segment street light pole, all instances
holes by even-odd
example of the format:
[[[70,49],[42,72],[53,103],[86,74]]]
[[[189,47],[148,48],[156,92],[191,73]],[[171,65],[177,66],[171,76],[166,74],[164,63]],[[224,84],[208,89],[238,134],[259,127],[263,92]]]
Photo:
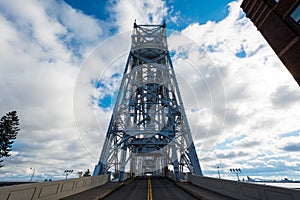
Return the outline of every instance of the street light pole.
[[[221,179],[219,170],[219,166],[217,166],[218,173],[219,179]]]
[[[236,174],[238,181],[240,181],[239,176],[238,174],[242,173],[241,169],[230,169],[230,171],[234,174]]]
[[[35,171],[35,169],[31,167],[30,166],[30,170],[34,170],[33,171],[32,175],[30,181],[31,183],[33,178],[34,177]]]
[[[72,174],[73,170],[65,169],[67,170],[64,170],[65,175],[66,175],[65,179],[67,179],[67,177],[71,172]]]

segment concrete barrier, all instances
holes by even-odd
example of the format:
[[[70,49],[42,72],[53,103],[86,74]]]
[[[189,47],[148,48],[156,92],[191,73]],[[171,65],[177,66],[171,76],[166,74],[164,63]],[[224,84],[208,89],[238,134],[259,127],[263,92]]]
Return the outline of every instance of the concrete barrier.
[[[95,176],[90,177],[86,177],[64,180],[58,181],[54,181],[38,183],[25,184],[12,186],[2,187],[0,189],[0,199],[3,200],[55,200],[85,191],[104,184],[110,180],[110,174],[105,175]]]
[[[240,182],[228,180],[213,178],[193,175],[189,174],[188,177],[188,181],[189,181],[196,185],[214,192],[222,194],[236,199],[247,200],[296,200],[300,199],[300,191],[298,190],[291,189],[272,186],[255,184],[254,183]]]

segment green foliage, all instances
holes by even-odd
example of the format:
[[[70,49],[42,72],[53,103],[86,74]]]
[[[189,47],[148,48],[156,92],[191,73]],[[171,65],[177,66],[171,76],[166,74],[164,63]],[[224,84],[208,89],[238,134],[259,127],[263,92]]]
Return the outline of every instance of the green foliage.
[[[90,170],[88,168],[83,175],[83,177],[87,177],[92,175],[90,175]]]
[[[83,172],[81,171],[77,171],[77,173],[80,179],[81,176],[82,177]]]
[[[12,150],[12,146],[17,135],[19,130],[19,121],[18,116],[16,111],[12,111],[7,113],[5,114],[7,115],[2,116],[0,120],[0,163],[0,167],[4,167],[1,164],[3,161],[2,157],[9,157],[11,154],[8,153]]]

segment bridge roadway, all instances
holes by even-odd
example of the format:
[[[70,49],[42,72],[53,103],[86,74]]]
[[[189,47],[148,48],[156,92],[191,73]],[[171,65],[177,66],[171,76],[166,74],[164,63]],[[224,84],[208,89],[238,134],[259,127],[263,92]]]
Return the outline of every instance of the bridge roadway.
[[[233,199],[222,195],[203,189],[190,183],[176,183],[168,179],[162,178],[164,177],[148,176],[149,177],[143,176],[145,177],[137,177],[132,181],[128,181],[121,184],[119,183],[106,183],[105,185],[68,197],[62,199],[65,200],[81,200],[92,199],[117,200],[121,199],[132,200],[148,200],[165,199],[180,200],[182,199],[187,200],[202,199],[225,200],[231,200]]]
[[[122,198],[130,200],[142,199],[146,199],[150,200],[155,199],[179,199],[192,200],[196,199],[195,197],[183,190],[177,187],[171,182],[166,179],[159,177],[153,177],[147,176],[149,177],[140,177],[136,179],[131,183],[122,187],[113,193],[107,196],[104,200],[116,200]]]

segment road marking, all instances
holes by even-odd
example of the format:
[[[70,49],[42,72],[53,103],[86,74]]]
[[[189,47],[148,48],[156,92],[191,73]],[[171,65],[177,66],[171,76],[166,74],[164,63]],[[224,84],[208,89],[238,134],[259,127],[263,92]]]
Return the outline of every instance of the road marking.
[[[152,188],[150,176],[148,176],[148,196],[147,200],[152,200]]]

